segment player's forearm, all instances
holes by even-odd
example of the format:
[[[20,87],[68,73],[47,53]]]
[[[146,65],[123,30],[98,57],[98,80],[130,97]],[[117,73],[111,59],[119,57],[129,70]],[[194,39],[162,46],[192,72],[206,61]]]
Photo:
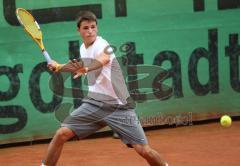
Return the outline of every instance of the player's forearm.
[[[98,57],[97,58],[92,60],[92,63],[86,66],[84,65],[86,72],[87,72],[91,71],[96,70],[103,67],[104,65],[108,64],[110,60],[109,55],[103,54],[105,55],[102,55]]]
[[[98,62],[100,61],[94,60],[93,60],[91,64],[87,65],[84,65],[85,72],[87,73],[87,72],[95,70],[101,68],[103,66],[102,63]]]

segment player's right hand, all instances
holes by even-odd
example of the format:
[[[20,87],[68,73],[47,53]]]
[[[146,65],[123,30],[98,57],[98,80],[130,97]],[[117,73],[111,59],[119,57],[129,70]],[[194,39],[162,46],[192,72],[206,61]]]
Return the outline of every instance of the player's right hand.
[[[47,68],[48,66],[48,69],[54,72],[58,72],[60,70],[61,66],[60,64],[53,60],[49,63],[48,62]]]

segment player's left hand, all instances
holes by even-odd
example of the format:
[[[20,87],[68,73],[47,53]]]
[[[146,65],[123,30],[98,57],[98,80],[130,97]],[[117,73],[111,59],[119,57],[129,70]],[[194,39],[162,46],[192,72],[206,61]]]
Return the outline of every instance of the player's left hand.
[[[80,68],[72,74],[74,75],[73,78],[75,79],[88,72],[88,68],[84,67]]]

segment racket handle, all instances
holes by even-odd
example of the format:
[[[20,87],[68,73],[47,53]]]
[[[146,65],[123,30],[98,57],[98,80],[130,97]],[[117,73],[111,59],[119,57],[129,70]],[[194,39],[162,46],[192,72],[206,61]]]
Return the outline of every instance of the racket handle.
[[[47,63],[51,63],[52,61],[51,57],[50,56],[46,50],[43,50],[42,52],[44,56],[47,61]]]

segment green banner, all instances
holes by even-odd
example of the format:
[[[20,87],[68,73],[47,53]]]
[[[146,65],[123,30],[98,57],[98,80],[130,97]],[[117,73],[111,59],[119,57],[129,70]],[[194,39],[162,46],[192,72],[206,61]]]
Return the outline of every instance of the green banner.
[[[81,104],[81,99],[85,94],[86,86],[84,77],[74,81],[69,74],[55,76],[47,69],[45,60],[38,47],[24,31],[18,22],[15,13],[16,8],[21,7],[31,12],[39,23],[43,32],[43,38],[45,46],[51,57],[61,63],[66,63],[69,59],[79,57],[79,48],[81,44],[75,21],[75,17],[80,10],[91,10],[98,16],[99,35],[108,40],[113,48],[124,72],[129,90],[137,105],[136,111],[145,126],[170,123],[183,124],[189,124],[194,120],[205,119],[211,117],[208,115],[216,115],[225,113],[232,114],[239,114],[240,81],[239,76],[239,55],[240,47],[238,41],[240,26],[239,20],[240,14],[240,3],[233,0],[150,0],[146,1],[128,0],[117,0],[113,1],[105,0],[100,1],[92,0],[47,0],[37,1],[29,0],[25,1],[7,0],[1,0],[2,4],[0,8],[0,107],[0,144],[50,138],[58,127],[61,121],[75,108]],[[61,94],[55,93],[55,87]]]

